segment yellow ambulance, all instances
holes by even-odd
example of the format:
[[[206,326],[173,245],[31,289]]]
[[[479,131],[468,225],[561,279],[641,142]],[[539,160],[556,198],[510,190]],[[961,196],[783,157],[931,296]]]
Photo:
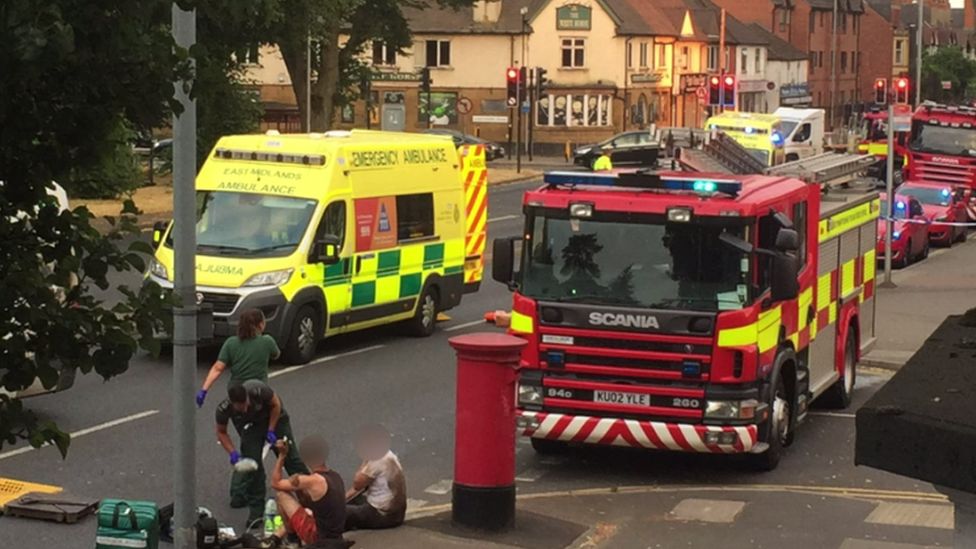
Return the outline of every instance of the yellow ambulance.
[[[481,280],[487,211],[487,175],[483,145],[456,149],[448,138],[418,134],[354,130],[298,135],[277,134],[228,136],[219,140],[197,177],[197,247],[196,264],[197,300],[204,311],[212,310],[213,334],[217,339],[235,334],[240,312],[253,308],[262,310],[267,320],[266,332],[275,337],[289,363],[305,363],[312,359],[320,338],[403,320],[411,333],[422,336],[432,334],[438,312],[458,306],[463,294],[478,290]],[[146,278],[171,289],[174,255],[170,223],[154,228],[155,255],[149,266]]]
[[[772,166],[782,163],[785,157],[784,150],[784,138],[779,117],[770,114],[728,111],[708,118],[705,125],[706,130],[717,130],[726,134],[745,148],[754,156],[768,166]]]

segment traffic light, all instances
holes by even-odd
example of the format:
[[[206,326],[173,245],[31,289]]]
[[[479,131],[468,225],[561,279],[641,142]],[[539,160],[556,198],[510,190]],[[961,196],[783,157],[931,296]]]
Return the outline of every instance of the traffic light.
[[[512,67],[508,67],[506,70],[507,96],[507,107],[517,107],[519,103],[519,80],[520,72],[518,68]]]
[[[547,70],[541,67],[535,67],[535,80],[536,96],[537,98],[541,97],[548,87],[549,81],[546,76]]]
[[[432,82],[431,78],[430,69],[427,67],[423,67],[421,70],[421,78],[420,87],[421,91],[426,92],[430,92]]]
[[[709,79],[709,99],[708,104],[711,106],[718,106],[720,103],[720,78],[717,76],[711,76]]]
[[[724,107],[735,107],[735,78],[731,75],[726,75],[722,83],[723,85],[723,93]]]
[[[901,77],[895,80],[895,102],[903,104],[908,103],[909,89],[909,78]]]
[[[884,78],[876,78],[874,86],[875,96],[875,103],[880,104],[887,104],[887,80]]]

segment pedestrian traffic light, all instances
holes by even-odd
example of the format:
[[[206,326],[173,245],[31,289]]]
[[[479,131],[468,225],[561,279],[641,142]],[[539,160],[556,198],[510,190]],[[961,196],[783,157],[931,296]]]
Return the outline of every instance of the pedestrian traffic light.
[[[711,106],[718,106],[720,103],[720,78],[717,76],[711,76],[709,79],[709,99],[708,104]]]
[[[535,67],[535,79],[536,97],[541,97],[548,87],[549,81],[546,76],[547,70],[541,67]]]
[[[528,88],[530,84],[528,68],[524,66],[519,68],[518,91],[519,92],[518,99],[518,103],[521,104],[526,100],[528,92]]]
[[[875,103],[882,104],[887,104],[887,80],[884,78],[876,78],[874,86],[875,94]]]
[[[519,103],[519,77],[520,73],[518,68],[514,67],[508,67],[506,70],[507,96],[507,107],[517,107]]]
[[[730,75],[726,75],[722,83],[723,85],[723,93],[724,107],[735,107],[735,78]]]
[[[432,82],[429,67],[423,67],[421,70],[421,81],[420,85],[421,91],[426,92],[430,92]]]
[[[903,104],[908,103],[909,87],[909,78],[901,77],[895,80],[895,102]]]

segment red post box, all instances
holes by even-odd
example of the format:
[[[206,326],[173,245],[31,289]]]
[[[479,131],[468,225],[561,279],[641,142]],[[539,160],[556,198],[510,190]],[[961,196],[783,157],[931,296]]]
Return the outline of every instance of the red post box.
[[[515,510],[515,390],[516,375],[521,349],[528,343],[521,338],[499,333],[475,333],[452,338],[448,341],[457,352],[457,379],[455,449],[455,470],[452,497],[452,518],[457,525],[484,530],[504,530],[514,526]]]

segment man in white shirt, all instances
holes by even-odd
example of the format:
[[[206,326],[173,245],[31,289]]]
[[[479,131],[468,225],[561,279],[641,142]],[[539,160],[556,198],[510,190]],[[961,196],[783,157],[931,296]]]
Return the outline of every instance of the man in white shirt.
[[[363,428],[356,440],[356,449],[363,462],[355,474],[352,486],[347,490],[346,530],[393,528],[403,523],[406,510],[406,486],[403,470],[397,457],[390,449],[390,434],[383,426],[376,424]]]

